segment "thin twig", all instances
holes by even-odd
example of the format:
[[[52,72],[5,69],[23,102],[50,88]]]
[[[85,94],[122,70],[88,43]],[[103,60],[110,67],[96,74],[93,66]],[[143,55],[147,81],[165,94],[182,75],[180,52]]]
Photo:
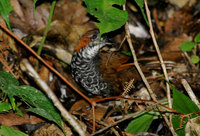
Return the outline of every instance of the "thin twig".
[[[93,119],[93,133],[96,131],[95,128],[96,130],[95,125],[95,121],[96,123],[95,118],[95,109],[96,105],[92,105],[92,109]]]
[[[85,136],[85,133],[78,122],[74,119],[72,115],[66,110],[57,97],[46,83],[46,82],[43,81],[35,70],[28,61],[27,59],[23,59],[20,64],[21,68],[24,72],[28,72],[27,73],[32,75],[36,82],[40,87],[52,101],[57,108],[61,113],[61,114],[67,121],[76,131],[80,136]]]
[[[125,41],[127,37],[125,36],[120,44],[119,48],[116,50],[119,51]]]
[[[153,28],[151,20],[150,12],[148,8],[148,6],[146,0],[144,1],[145,3],[145,7],[148,20],[150,28],[150,34],[151,34],[155,49],[156,49],[157,54],[160,61],[163,72],[166,80],[169,81],[169,80],[165,64],[163,60],[162,56],[160,52],[160,50],[155,37]],[[167,91],[167,95],[169,107],[172,108],[172,104],[170,90],[169,85],[170,84],[166,83]]]
[[[187,81],[184,79],[182,79],[181,82],[187,92],[191,99],[198,107],[200,110],[199,100],[198,102],[197,98],[191,88]]]
[[[147,2],[148,1],[144,0],[146,12],[150,28],[150,32],[154,45],[155,48],[159,59],[161,64],[162,69],[166,80],[169,81],[169,80],[165,64],[164,63],[162,56],[160,52],[159,47],[156,40],[153,29],[153,26],[152,25],[150,12],[148,7]],[[170,113],[170,122],[167,118],[163,113],[162,115],[164,118],[171,131],[173,135],[177,135],[175,131],[172,126],[171,119],[171,118],[172,117]],[[166,83],[167,93],[168,104],[171,109],[172,107],[172,103],[171,99],[170,88],[168,83]]]
[[[128,21],[125,26],[127,40],[132,54],[133,56],[135,66],[141,77],[146,86],[151,97],[154,101],[157,101],[155,95],[152,90],[149,84],[142,71],[137,60],[137,57],[134,49],[132,43],[130,33],[128,26]],[[123,7],[124,11],[125,9],[125,4]]]

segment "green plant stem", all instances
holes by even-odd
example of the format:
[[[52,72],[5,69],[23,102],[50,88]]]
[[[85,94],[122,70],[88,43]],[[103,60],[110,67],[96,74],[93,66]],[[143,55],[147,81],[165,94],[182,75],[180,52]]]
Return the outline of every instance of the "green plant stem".
[[[34,17],[36,17],[36,6],[37,0],[33,0],[33,9]]]
[[[14,39],[12,37],[12,51],[14,54]],[[10,21],[8,22],[6,22],[9,30],[12,31],[12,29],[10,25]]]
[[[8,20],[8,22],[6,21],[6,24],[7,24],[9,30],[12,31],[12,29],[10,25],[10,20]],[[14,39],[12,39],[12,52],[14,53],[14,47],[15,45],[14,45]],[[8,16],[10,16],[10,12]],[[4,20],[7,20],[4,18]],[[9,19],[9,18],[8,19]]]
[[[54,0],[52,3],[49,16],[47,25],[45,29],[43,37],[41,43],[37,52],[37,53],[40,57],[42,50],[43,46],[45,42],[48,31],[49,30],[53,15],[54,9],[56,4],[56,0]],[[38,70],[39,62],[38,60],[36,63],[36,68],[35,66],[36,72]]]

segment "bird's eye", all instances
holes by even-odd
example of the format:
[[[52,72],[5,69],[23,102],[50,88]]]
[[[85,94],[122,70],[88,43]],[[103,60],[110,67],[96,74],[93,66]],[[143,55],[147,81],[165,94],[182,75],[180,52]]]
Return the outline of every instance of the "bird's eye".
[[[92,40],[95,40],[97,38],[97,34],[93,34],[91,37]]]

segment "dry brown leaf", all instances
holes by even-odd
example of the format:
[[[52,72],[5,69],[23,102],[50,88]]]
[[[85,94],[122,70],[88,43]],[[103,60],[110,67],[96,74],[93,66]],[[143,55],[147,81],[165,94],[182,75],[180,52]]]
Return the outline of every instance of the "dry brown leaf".
[[[8,126],[20,125],[25,124],[37,124],[43,122],[45,121],[33,115],[29,115],[26,113],[24,113],[24,118],[18,115],[17,115],[11,111],[9,113],[5,114],[0,114],[0,124]]]

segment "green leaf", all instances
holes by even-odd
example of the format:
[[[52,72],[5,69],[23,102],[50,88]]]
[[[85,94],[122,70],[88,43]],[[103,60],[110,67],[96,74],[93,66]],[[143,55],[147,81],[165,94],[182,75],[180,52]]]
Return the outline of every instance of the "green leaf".
[[[200,59],[199,56],[194,56],[195,57],[192,57],[191,61],[193,61],[191,62],[195,64],[199,63]]]
[[[11,85],[18,86],[19,84],[18,80],[14,77],[14,76],[7,72],[1,71],[0,72],[0,89],[5,90],[5,91],[9,88],[7,87]]]
[[[100,31],[100,35],[101,35],[108,32],[113,31],[120,28],[121,26],[125,24],[128,19],[128,15],[127,11],[124,11],[118,8],[115,7],[117,6],[121,6],[125,4],[125,0],[83,0],[85,3],[87,8],[86,8],[89,13],[97,18],[99,22],[95,24],[98,26],[98,27]]]
[[[8,92],[9,88],[9,87],[14,86],[18,86],[19,84],[18,80],[12,75],[10,73],[2,71],[0,71],[0,89],[6,92],[7,93],[13,108],[14,111],[16,107],[15,102],[15,100],[11,94],[9,93]]]
[[[200,41],[200,33],[198,33],[195,37],[194,42],[199,43]]]
[[[2,17],[3,17],[7,24],[9,29],[11,30],[9,17],[10,13],[13,9],[12,5],[11,7],[10,4],[10,0],[0,0],[0,13]]]
[[[188,51],[192,51],[193,47],[194,49],[196,45],[194,42],[188,41],[186,41],[182,43],[180,47],[183,52]]]
[[[175,89],[173,89],[173,109],[174,109],[179,112],[185,114],[193,113],[194,112],[198,112],[199,110],[199,109],[195,103],[188,97],[177,90]]]
[[[196,104],[190,99],[185,95],[180,92],[174,88],[173,89],[173,109],[174,109],[179,112],[183,114],[187,114],[196,112],[200,111]],[[181,119],[180,115],[173,115],[172,118],[172,123],[175,130],[177,130],[179,127],[180,129],[180,119]],[[185,135],[184,129],[186,124],[188,120],[189,119],[185,118],[184,119],[183,129],[178,130],[177,132],[178,135]],[[194,117],[198,115],[193,115],[190,117]]]
[[[145,20],[147,24],[148,25],[149,25],[146,15],[144,11],[144,0],[135,0],[135,1],[140,8],[140,9]]]
[[[11,93],[11,95],[20,97],[21,98],[25,101],[32,105],[36,107],[37,108],[32,108],[28,109],[28,110],[33,112],[47,119],[56,123],[62,128],[61,119],[61,117],[57,110],[54,106],[51,100],[46,97],[42,92],[33,87],[29,86],[18,86],[17,88],[12,86],[9,89],[9,93]]]
[[[175,131],[176,129],[176,134],[177,132],[178,136],[184,136],[185,135],[185,131],[184,131],[186,123],[183,124],[183,126],[181,126],[182,127],[184,128],[180,129],[180,121],[181,119],[180,115],[173,115],[172,118],[172,122],[174,129]],[[183,122],[188,122],[188,120],[189,119],[185,118],[184,117]]]
[[[53,121],[59,125],[62,129],[61,118],[61,116],[60,115],[54,106],[50,99],[47,98],[42,92],[38,90],[33,87],[29,86],[19,86],[19,83],[16,78],[9,73],[1,71],[0,72],[0,89],[4,90],[8,95],[10,99],[10,101],[12,105],[14,110],[16,109],[18,114],[22,116],[23,116],[22,112],[20,111],[18,107],[19,105],[16,106],[15,104],[15,100],[13,96],[15,96],[19,97],[30,104],[31,105],[37,107],[34,109],[35,108],[30,108],[29,110],[51,121]],[[39,111],[40,110],[42,111]]]
[[[129,123],[127,129],[126,127],[126,132],[130,133],[135,134],[139,132],[146,132],[149,128],[151,124],[154,119],[154,115],[148,114],[149,113],[145,114],[133,120]]]
[[[57,113],[55,117],[54,115],[56,114],[52,111],[48,111],[48,109],[36,108],[29,108],[28,111],[30,111],[47,119],[50,121],[54,121],[56,123],[62,128],[62,124],[61,126],[60,122],[58,122],[60,120],[61,122],[61,118],[57,116]],[[58,118],[58,121],[57,120]]]
[[[13,129],[13,128],[2,125],[0,129],[0,136],[28,136],[28,135],[20,131]]]
[[[181,93],[168,81],[163,77],[170,86],[172,88],[173,94],[173,103],[172,108],[181,113],[184,114],[194,113],[199,111],[199,109],[196,104],[185,95]],[[175,113],[172,117],[172,122],[174,129],[175,131],[176,129],[177,134],[181,136],[186,134],[185,133],[184,131],[185,127],[185,126],[188,121],[188,118],[184,118],[183,121],[184,124],[181,125],[182,129],[180,129],[181,121],[180,123],[181,119],[181,116],[179,115],[175,115]],[[192,115],[189,117],[193,118],[199,115]]]
[[[0,103],[0,113],[5,112],[7,112],[12,109],[12,108],[11,104],[5,102],[1,102],[3,103]]]
[[[131,52],[121,51],[121,53],[127,55],[128,56],[132,56],[132,53]]]
[[[33,4],[36,5],[36,2],[39,0],[33,0]]]
[[[17,113],[16,114],[24,118],[24,114],[23,113],[19,108],[19,106],[23,103],[19,102],[21,103],[17,103],[16,108]]]

